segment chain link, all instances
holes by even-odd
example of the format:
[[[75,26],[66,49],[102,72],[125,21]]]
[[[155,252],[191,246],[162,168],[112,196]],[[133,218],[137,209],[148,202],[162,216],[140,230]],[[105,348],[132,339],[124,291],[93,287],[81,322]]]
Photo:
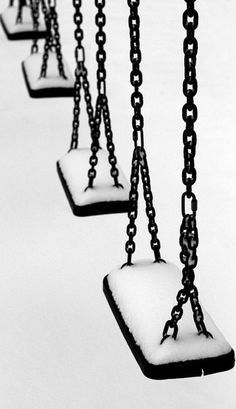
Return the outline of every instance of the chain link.
[[[130,60],[132,64],[132,70],[130,76],[130,80],[132,87],[133,85],[134,90],[131,96],[131,104],[133,108],[134,112],[132,119],[133,131],[133,138],[135,146],[139,144],[143,147],[144,143],[143,136],[143,132],[144,120],[141,111],[143,104],[143,96],[139,89],[142,84],[143,80],[142,71],[141,73],[140,66],[141,59],[142,57],[140,47],[140,19],[138,13],[139,0],[128,0],[128,4],[130,8],[129,24],[130,34]]]
[[[153,251],[156,262],[161,262],[160,249],[160,242],[157,237],[158,229],[155,219],[155,210],[153,204],[153,198],[149,173],[147,158],[144,146],[143,128],[144,122],[141,111],[143,104],[143,96],[139,89],[142,83],[142,73],[140,69],[141,56],[140,43],[140,21],[138,12],[139,0],[128,0],[128,4],[130,8],[129,24],[130,36],[130,60],[132,64],[132,68],[130,78],[130,82],[134,89],[131,95],[131,102],[134,112],[132,119],[133,132],[134,150],[132,161],[132,166],[130,182],[131,186],[129,198],[130,204],[130,208],[128,214],[129,222],[127,229],[128,240],[125,247],[127,255],[127,265],[132,264],[132,255],[135,250],[135,244],[134,240],[137,230],[135,222],[137,217],[138,209],[138,194],[139,172],[141,173],[141,177],[143,188],[143,193],[146,205],[146,214],[148,218],[148,229],[151,236],[150,244]]]
[[[47,7],[44,0],[42,0],[42,9],[44,14],[47,33],[44,47],[43,60],[40,75],[41,78],[45,78],[47,74],[47,67],[49,55],[49,51],[55,50],[57,58],[58,64],[58,70],[59,74],[62,78],[67,79],[65,74],[62,55],[61,50],[60,36],[59,32],[58,17],[56,10],[56,1],[51,2],[51,0],[48,0]]]
[[[187,4],[187,8],[183,14],[183,25],[186,30],[186,37],[183,44],[184,58],[184,71],[183,92],[186,98],[186,102],[183,107],[182,115],[186,125],[183,135],[184,151],[184,168],[182,174],[182,179],[186,189],[182,196],[182,214],[183,218],[180,230],[180,244],[181,248],[180,259],[184,266],[182,272],[182,280],[183,288],[178,293],[176,298],[177,303],[173,308],[171,312],[171,319],[166,322],[163,332],[162,344],[169,336],[169,331],[172,330],[172,337],[176,339],[178,332],[178,322],[181,318],[183,314],[183,305],[190,299],[191,306],[193,311],[193,318],[199,334],[203,334],[207,337],[212,336],[207,330],[204,323],[204,318],[198,297],[198,291],[194,283],[195,276],[194,269],[197,265],[198,260],[197,256],[198,238],[198,233],[196,219],[197,205],[197,201],[196,197],[192,191],[192,187],[196,181],[196,172],[194,160],[195,156],[197,138],[194,129],[194,124],[197,119],[197,108],[194,102],[194,96],[196,95],[198,86],[196,76],[196,59],[198,47],[198,43],[195,37],[195,30],[198,25],[198,14],[194,7],[195,0],[185,0]]]
[[[31,14],[32,14],[33,26],[34,30],[37,34],[38,31],[39,25],[39,6],[40,0],[30,0]],[[37,53],[38,51],[38,41],[37,37],[33,39],[33,43],[31,49],[31,54]]]
[[[82,43],[84,36],[82,28],[83,17],[81,11],[82,4],[82,0],[73,0],[74,12],[74,18],[75,28],[74,35],[76,42],[75,54],[76,64],[75,76],[74,95],[73,121],[72,126],[72,135],[70,147],[70,150],[77,149],[78,145],[78,140],[79,118],[80,112],[81,90],[81,86],[83,86],[87,112],[88,116],[88,120],[91,132],[91,136],[93,137],[94,120],[94,113],[92,103],[92,99],[90,91],[90,85],[88,79],[88,74],[87,69],[85,65],[85,50]]]
[[[106,17],[103,11],[105,4],[105,0],[95,0],[95,5],[97,8],[97,12],[95,17],[95,21],[98,28],[96,35],[96,42],[98,46],[98,49],[96,53],[96,59],[98,67],[97,70],[97,84],[98,94],[95,114],[95,118],[91,148],[92,155],[91,153],[90,163],[91,167],[88,172],[88,179],[89,177],[88,187],[92,189],[94,180],[96,176],[96,166],[98,162],[97,153],[99,149],[100,127],[102,118],[103,119],[105,128],[105,135],[107,140],[108,158],[111,168],[110,173],[114,181],[114,186],[124,188],[118,181],[119,173],[117,166],[116,167],[117,161],[115,154],[115,147],[113,141],[113,133],[111,127],[110,110],[109,112],[108,99],[106,93],[106,71],[105,66],[106,56],[106,52],[104,48],[106,41],[106,36],[104,29],[106,22]]]

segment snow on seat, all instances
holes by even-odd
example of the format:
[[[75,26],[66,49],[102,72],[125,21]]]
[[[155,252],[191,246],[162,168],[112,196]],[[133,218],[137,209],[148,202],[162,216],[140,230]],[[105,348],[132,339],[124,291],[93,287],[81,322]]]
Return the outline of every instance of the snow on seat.
[[[2,26],[5,32],[5,33],[9,40],[20,40],[38,38],[44,38],[46,35],[46,28],[45,24],[41,18],[39,18],[39,23],[38,30],[33,29],[33,22],[30,7],[24,6],[22,10],[22,22],[16,23],[18,8],[14,6],[10,6],[3,11],[1,15],[1,20]]]
[[[181,286],[182,273],[176,266],[170,263],[155,263],[148,261],[142,261],[132,265],[116,269],[104,278],[104,292],[119,325],[132,351],[144,374],[149,378],[158,379],[199,376],[230,369],[234,366],[234,352],[205,310],[203,309],[205,325],[214,338],[207,338],[203,335],[198,335],[193,319],[191,307],[189,301],[184,307],[184,313],[182,318],[179,322],[179,332],[176,340],[169,336],[161,345],[163,329],[166,322],[170,317],[171,310],[176,303],[176,296]]]
[[[22,68],[24,76],[28,91],[31,97],[35,98],[52,97],[66,97],[73,96],[74,90],[74,78],[70,71],[68,65],[64,59],[63,60],[64,71],[66,76],[66,79],[59,75],[58,66],[57,55],[53,52],[49,52],[49,56],[47,66],[47,72],[46,77],[40,77],[41,68],[43,60],[43,53],[34,53],[29,56],[22,64]]]
[[[92,151],[88,148],[82,148],[80,149],[73,149],[57,162],[57,170],[66,194],[74,214],[78,216],[83,216],[100,214],[128,212],[129,202],[129,184],[119,166],[117,165],[119,172],[119,183],[124,187],[118,187],[114,186],[114,182],[110,172],[111,167],[108,161],[108,152],[100,148],[97,153],[98,161],[96,168],[97,174],[92,188],[86,189],[88,185],[88,171],[90,167],[89,161]]]

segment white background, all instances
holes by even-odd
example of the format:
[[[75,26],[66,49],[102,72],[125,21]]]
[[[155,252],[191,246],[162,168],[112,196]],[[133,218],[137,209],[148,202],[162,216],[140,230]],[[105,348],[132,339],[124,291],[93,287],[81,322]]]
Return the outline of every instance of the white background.
[[[0,269],[0,409],[188,409],[236,409],[236,381],[235,370],[200,378],[159,381],[151,381],[144,377],[123,338],[102,292],[102,279],[112,268],[125,262],[126,215],[111,215],[76,219],[72,214],[57,176],[55,163],[68,149],[70,143],[73,101],[69,99],[32,100],[28,96],[20,67],[21,61],[29,55],[31,45],[29,41],[9,42],[0,29],[0,82],[1,88],[0,115],[0,198],[1,254]],[[196,34],[199,41],[199,51],[197,68],[199,91],[196,101],[199,108],[197,157],[198,179],[195,190],[199,201],[198,223],[200,236],[199,257],[196,279],[202,302],[232,346],[236,346],[235,313],[236,220],[235,216],[236,136],[236,3],[232,0],[199,0],[195,3],[200,15],[200,23]],[[185,1],[146,0],[141,2],[141,42],[143,53],[145,135],[163,257],[179,265],[179,249],[178,238],[181,219],[180,208],[182,158],[182,132],[184,125],[181,118],[183,66],[182,43],[185,33],[181,22]],[[117,156],[122,169],[129,176],[132,151],[129,71],[128,7],[126,1],[110,0],[107,6],[107,48],[108,90]],[[63,52],[70,66],[74,69],[73,9],[70,0],[60,0],[58,6]],[[95,81],[94,9],[93,0],[86,0],[83,5],[86,54],[93,94],[95,98]],[[146,230],[147,223],[141,201],[138,228],[136,258],[151,257]],[[83,112],[80,132],[81,146],[88,146],[90,142],[86,117]],[[7,0],[1,2],[1,12],[8,4]]]

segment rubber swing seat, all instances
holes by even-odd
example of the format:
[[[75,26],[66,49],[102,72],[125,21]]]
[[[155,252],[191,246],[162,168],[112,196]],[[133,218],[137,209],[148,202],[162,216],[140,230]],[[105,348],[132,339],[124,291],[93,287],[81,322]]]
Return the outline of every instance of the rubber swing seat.
[[[40,73],[43,60],[43,53],[35,53],[30,55],[26,60],[22,62],[22,69],[24,78],[29,94],[33,98],[40,98],[63,97],[72,97],[74,93],[74,78],[71,73],[67,63],[63,58],[64,71],[67,78],[60,77],[58,70],[58,64],[56,54],[52,52],[49,53],[47,72],[46,77],[40,77]]]
[[[46,38],[46,27],[43,21],[39,18],[39,25],[38,30],[34,30],[31,12],[30,8],[28,6],[24,6],[22,10],[22,23],[16,23],[16,20],[18,11],[17,7],[13,6],[8,6],[2,13],[0,17],[1,23],[4,31],[6,35],[9,40],[23,40],[39,38]]]
[[[170,315],[172,308],[176,303],[176,295],[181,286],[181,271],[171,263],[155,263],[148,261],[142,261],[130,266],[124,266],[113,271],[104,278],[103,285],[104,292],[112,311],[125,338],[144,375],[152,379],[161,379],[191,377],[206,375],[231,369],[234,365],[234,352],[203,307],[204,319],[208,331],[212,334],[213,338],[198,334],[193,319],[191,307],[188,301],[184,306],[184,313],[179,323],[179,332],[176,340],[169,336],[161,345],[163,328]]]
[[[72,210],[73,214],[77,216],[85,216],[105,214],[128,212],[129,206],[129,185],[121,169],[117,166],[119,173],[119,182],[123,187],[116,187],[110,174],[110,165],[108,161],[108,152],[100,148],[97,155],[98,161],[96,168],[97,174],[92,188],[87,188],[88,184],[88,171],[90,167],[89,161],[92,151],[88,148],[73,149],[57,162],[57,168],[58,174]]]

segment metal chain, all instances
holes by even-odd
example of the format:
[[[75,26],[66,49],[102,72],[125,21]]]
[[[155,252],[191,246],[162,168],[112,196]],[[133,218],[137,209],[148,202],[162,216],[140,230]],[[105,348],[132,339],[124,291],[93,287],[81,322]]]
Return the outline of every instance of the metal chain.
[[[143,130],[144,122],[141,110],[143,105],[143,96],[139,89],[142,83],[142,73],[140,69],[141,56],[140,43],[140,21],[138,12],[139,0],[128,0],[128,4],[130,8],[129,24],[130,36],[130,60],[132,64],[132,69],[130,77],[130,82],[134,89],[134,90],[131,96],[131,102],[134,112],[132,119],[133,132],[134,150],[132,162],[132,168],[130,181],[131,187],[129,198],[130,202],[130,209],[128,213],[129,222],[127,229],[128,240],[126,243],[125,249],[128,255],[126,264],[130,265],[135,248],[134,237],[136,234],[137,229],[135,223],[137,217],[138,201],[138,194],[139,172],[140,170],[143,187],[143,192],[146,205],[146,214],[148,218],[148,229],[151,236],[151,247],[154,253],[155,261],[157,262],[161,262],[160,248],[160,242],[157,237],[158,229],[155,219],[155,210],[153,204],[153,197],[151,187],[148,165],[146,153],[144,147],[144,139]]]
[[[32,17],[33,21],[33,27],[36,33],[38,31],[39,25],[39,6],[40,0],[30,0],[30,4]],[[38,51],[38,39],[34,37],[33,42],[31,49],[31,54],[37,53]]]
[[[9,7],[12,7],[14,4],[14,0],[9,0]]]
[[[119,173],[117,166],[116,167],[117,161],[115,154],[115,147],[113,141],[113,132],[112,132],[108,100],[106,93],[106,71],[105,66],[106,56],[106,52],[104,48],[106,41],[106,35],[104,31],[104,27],[106,23],[106,17],[103,11],[105,4],[105,0],[95,0],[95,5],[97,8],[97,12],[95,20],[98,30],[96,34],[96,41],[98,48],[96,55],[97,65],[98,63],[97,74],[97,84],[98,94],[95,115],[95,124],[93,134],[93,139],[91,147],[92,154],[90,160],[91,167],[88,172],[89,182],[87,187],[93,187],[93,183],[96,176],[96,170],[95,168],[98,162],[97,153],[99,149],[100,127],[102,117],[105,125],[105,135],[107,140],[108,158],[111,168],[110,172],[114,182],[114,186],[124,188],[118,181]]]
[[[18,10],[16,20],[16,24],[18,24],[22,23],[22,15],[23,7],[26,6],[27,6],[27,1],[25,0],[19,0]],[[10,4],[11,6],[11,3]]]
[[[67,79],[64,68],[63,59],[61,49],[60,35],[59,31],[58,16],[56,9],[56,5],[55,0],[54,1],[54,5],[50,7],[50,14],[52,21],[52,27],[54,31],[53,40],[54,44],[53,45],[55,49],[57,57],[59,74],[62,78]]]
[[[204,318],[198,297],[198,291],[194,283],[195,274],[194,269],[197,265],[198,230],[196,221],[197,203],[196,197],[192,191],[192,187],[196,181],[196,171],[194,162],[196,147],[196,134],[194,130],[194,124],[197,119],[197,108],[194,102],[194,96],[196,95],[198,86],[196,76],[196,59],[198,47],[198,43],[195,37],[195,30],[198,25],[198,14],[194,7],[195,0],[185,0],[187,4],[187,8],[183,14],[183,25],[186,30],[186,37],[183,44],[185,73],[185,77],[183,83],[183,92],[186,98],[186,102],[183,107],[182,115],[186,125],[183,135],[184,151],[184,168],[182,174],[182,180],[186,187],[186,191],[182,194],[182,212],[183,220],[180,229],[180,242],[181,248],[180,259],[184,266],[182,272],[183,275],[182,280],[183,288],[178,293],[176,298],[177,303],[173,308],[171,312],[171,319],[166,322],[163,332],[163,337],[161,343],[170,336],[168,333],[172,329],[172,337],[176,339],[178,332],[178,322],[181,318],[183,314],[183,305],[190,299],[191,306],[193,311],[193,318],[199,334],[203,334],[207,337],[212,336],[207,330],[204,323]]]
[[[43,60],[40,76],[41,78],[45,78],[47,74],[47,67],[49,55],[49,51],[55,49],[58,63],[58,70],[59,74],[62,78],[67,79],[64,70],[63,60],[61,50],[60,36],[59,32],[58,17],[56,10],[56,0],[52,1],[48,0],[48,8],[43,0],[42,3],[42,7],[45,18],[45,22],[47,30],[47,33],[44,47]]]
[[[76,42],[75,54],[76,64],[75,76],[74,95],[73,121],[72,126],[72,135],[70,147],[70,150],[77,149],[78,145],[78,136],[80,108],[81,92],[81,85],[83,86],[87,112],[88,116],[88,120],[91,132],[91,136],[93,136],[94,119],[94,115],[90,90],[90,85],[88,79],[88,74],[87,70],[85,66],[85,50],[82,43],[84,35],[82,28],[83,17],[81,11],[82,4],[82,0],[73,0],[74,12],[74,22],[76,26],[75,28],[74,35]]]
[[[143,133],[144,121],[141,111],[143,104],[143,96],[139,89],[142,84],[143,80],[142,73],[140,69],[140,64],[142,56],[140,48],[140,20],[138,12],[139,0],[128,0],[128,4],[130,8],[129,24],[130,34],[130,60],[132,64],[132,70],[130,76],[130,80],[132,87],[133,85],[134,90],[131,96],[131,104],[133,108],[134,113],[132,118],[133,132],[133,138],[135,146],[139,145],[143,147],[144,145]]]
[[[44,13],[44,17],[46,28],[46,36],[44,45],[43,60],[41,68],[40,77],[41,78],[45,78],[46,76],[47,70],[47,66],[49,55],[49,51],[51,50],[52,44],[51,24],[50,13],[49,8],[46,4],[45,0],[41,0],[43,15]]]

